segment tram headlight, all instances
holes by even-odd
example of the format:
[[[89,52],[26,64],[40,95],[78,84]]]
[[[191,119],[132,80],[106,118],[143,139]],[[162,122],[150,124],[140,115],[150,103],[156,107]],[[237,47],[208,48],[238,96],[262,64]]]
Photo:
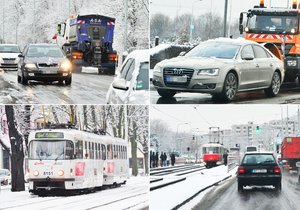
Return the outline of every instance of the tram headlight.
[[[63,176],[64,175],[64,171],[63,170],[59,170],[58,173],[59,176]]]
[[[36,169],[33,173],[34,176],[38,176],[39,174],[39,173]]]

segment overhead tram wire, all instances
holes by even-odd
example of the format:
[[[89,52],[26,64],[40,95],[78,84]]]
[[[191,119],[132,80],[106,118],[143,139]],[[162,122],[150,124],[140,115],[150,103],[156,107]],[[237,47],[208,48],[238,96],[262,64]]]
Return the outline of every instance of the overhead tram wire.
[[[152,108],[161,113],[170,117],[171,118],[172,118],[180,122],[184,123],[185,122],[169,114],[165,113],[162,111],[158,109],[157,108],[157,107],[152,106]]]

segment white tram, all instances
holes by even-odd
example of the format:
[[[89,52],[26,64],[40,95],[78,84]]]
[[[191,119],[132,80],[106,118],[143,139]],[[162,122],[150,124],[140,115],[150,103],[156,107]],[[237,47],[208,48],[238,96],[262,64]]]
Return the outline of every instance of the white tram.
[[[105,135],[99,135],[71,129],[46,129],[31,132],[29,136],[28,169],[29,192],[36,193],[47,190],[81,190],[97,188],[107,185],[113,185],[118,186],[126,183],[129,172],[129,163],[127,153],[127,142],[123,139],[115,138]]]

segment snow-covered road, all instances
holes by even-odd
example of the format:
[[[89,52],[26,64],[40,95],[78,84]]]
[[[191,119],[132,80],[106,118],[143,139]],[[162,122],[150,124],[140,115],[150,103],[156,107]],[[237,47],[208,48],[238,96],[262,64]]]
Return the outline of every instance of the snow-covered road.
[[[148,201],[149,191],[148,185],[149,181],[149,177],[145,176],[146,177],[130,177],[126,185],[124,185],[118,188],[111,189],[107,189],[93,193],[70,196],[57,196],[39,197],[35,195],[31,195],[27,190],[23,192],[11,192],[8,187],[3,187],[0,191],[0,210],[8,209],[25,210],[23,209],[38,210],[42,210],[51,209],[55,210],[62,209],[62,210],[69,209],[75,210],[92,209],[102,209],[117,210],[126,209],[130,210],[137,209],[148,209],[149,205]]]
[[[110,75],[99,75],[95,73],[73,73],[73,80],[71,86],[61,86],[56,83],[51,84],[47,84],[40,82],[32,82],[26,86],[17,83],[17,72],[13,71],[3,72],[1,69],[0,74],[0,103],[5,104],[26,104],[30,103],[55,104],[105,104],[105,99],[107,91],[114,77]]]

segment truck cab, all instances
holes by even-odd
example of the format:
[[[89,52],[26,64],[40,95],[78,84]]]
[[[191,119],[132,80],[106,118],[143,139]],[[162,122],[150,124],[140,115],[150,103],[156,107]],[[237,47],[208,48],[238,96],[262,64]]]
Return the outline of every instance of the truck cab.
[[[115,74],[115,70],[117,62],[117,53],[113,49],[113,39],[114,33],[115,19],[113,18],[100,15],[80,15],[68,18],[65,22],[58,24],[57,29],[57,44],[63,49],[67,56],[73,64],[76,70],[80,71],[83,66],[90,66],[97,67],[100,74],[101,73],[106,72],[110,74]]]

